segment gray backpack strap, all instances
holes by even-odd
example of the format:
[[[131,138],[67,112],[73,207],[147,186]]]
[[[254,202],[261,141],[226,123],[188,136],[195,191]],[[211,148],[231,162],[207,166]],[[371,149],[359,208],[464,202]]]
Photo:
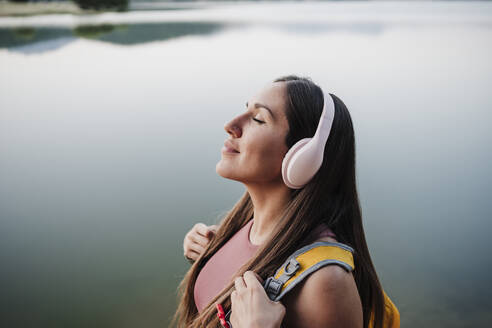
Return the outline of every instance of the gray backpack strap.
[[[273,276],[269,277],[265,282],[263,286],[267,294],[272,301],[278,301],[288,292],[292,289],[306,277],[313,272],[326,265],[333,264],[339,265],[350,273],[354,268],[352,253],[354,252],[353,248],[342,243],[336,242],[330,242],[320,241],[305,246],[293,253],[282,265]],[[303,267],[299,261],[301,255],[305,254],[314,249],[323,246],[327,246],[334,247],[339,256],[332,256],[328,253],[318,261],[307,264],[307,267]],[[288,285],[284,288],[284,284],[291,279]],[[300,270],[303,272],[296,276],[296,272]],[[280,277],[276,278],[281,273]],[[297,277],[291,280],[295,276]]]

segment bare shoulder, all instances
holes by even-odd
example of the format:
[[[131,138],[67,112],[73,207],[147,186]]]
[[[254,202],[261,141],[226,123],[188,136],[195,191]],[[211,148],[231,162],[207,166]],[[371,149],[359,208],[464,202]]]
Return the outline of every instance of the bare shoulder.
[[[282,324],[285,327],[334,327],[359,328],[363,326],[362,306],[353,274],[347,271],[339,265],[333,264],[324,266],[312,273],[283,297],[282,302],[286,308],[286,315]],[[321,239],[333,239],[328,236]]]

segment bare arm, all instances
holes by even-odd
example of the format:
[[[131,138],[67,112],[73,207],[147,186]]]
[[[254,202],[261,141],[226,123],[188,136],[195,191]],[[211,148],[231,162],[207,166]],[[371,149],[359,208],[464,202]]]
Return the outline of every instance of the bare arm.
[[[287,310],[283,323],[283,327],[293,327],[326,328],[330,327],[345,328],[363,328],[363,321],[362,306],[353,275],[337,265],[328,265],[314,272],[301,283],[294,288],[290,293],[283,298]]]

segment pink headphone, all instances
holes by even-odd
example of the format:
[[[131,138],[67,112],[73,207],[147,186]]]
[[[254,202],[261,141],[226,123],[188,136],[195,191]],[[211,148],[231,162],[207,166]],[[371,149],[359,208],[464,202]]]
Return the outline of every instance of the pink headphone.
[[[282,164],[282,175],[284,183],[289,187],[293,189],[299,189],[305,186],[317,172],[321,166],[323,159],[325,145],[330,133],[334,117],[335,107],[334,101],[328,92],[324,96],[324,106],[315,135],[311,138],[304,138],[295,143],[288,151],[285,155]]]

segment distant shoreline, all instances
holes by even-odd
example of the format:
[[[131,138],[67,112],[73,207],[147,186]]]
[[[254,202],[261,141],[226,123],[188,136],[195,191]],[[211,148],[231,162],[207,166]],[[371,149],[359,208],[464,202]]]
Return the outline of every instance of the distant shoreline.
[[[19,3],[2,0],[0,0],[0,17],[17,17],[43,15],[56,14],[63,14],[82,15],[102,13],[115,10],[94,10],[82,9],[72,1],[46,1],[23,3]],[[151,10],[166,10],[189,9],[194,9],[202,7],[209,6],[216,4],[224,4],[228,1],[187,1],[183,2],[179,1],[170,1],[168,2],[165,1],[161,2],[143,2],[129,3],[128,11]]]
[[[6,1],[0,1],[0,17],[11,16],[29,16],[51,14],[70,14],[77,15],[98,13],[100,11],[90,10],[84,10],[78,7],[75,3],[68,1],[62,1],[58,2],[54,1],[48,2],[39,2],[17,3]]]

